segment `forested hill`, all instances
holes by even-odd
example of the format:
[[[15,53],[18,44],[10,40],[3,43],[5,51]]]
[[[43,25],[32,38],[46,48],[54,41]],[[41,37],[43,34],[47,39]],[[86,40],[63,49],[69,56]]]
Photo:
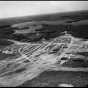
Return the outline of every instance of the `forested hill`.
[[[76,37],[88,39],[88,11],[84,10],[86,11],[67,12],[63,13],[56,13],[44,15],[29,16],[21,17],[17,17],[5,19],[0,19],[0,42],[1,40],[0,44],[2,45],[7,43],[4,43],[3,39],[14,39],[14,40],[26,42],[29,41],[29,42],[42,40],[42,38],[48,39],[55,38],[61,35],[60,34],[60,33],[65,31],[69,31],[69,33],[73,34],[71,35]],[[33,32],[35,28],[36,29],[34,26],[33,31],[29,27],[28,30],[29,34],[25,35],[21,31],[17,31],[20,33],[18,34],[13,34],[14,32],[14,30],[18,30],[19,29],[15,29],[11,27],[11,25],[16,24],[18,25],[19,22],[19,24],[22,23],[26,24],[26,22],[30,22],[28,23],[29,25],[31,21],[31,23],[35,24],[42,25],[42,28],[36,30],[39,32],[34,31],[36,32]],[[24,31],[26,30],[25,28]]]

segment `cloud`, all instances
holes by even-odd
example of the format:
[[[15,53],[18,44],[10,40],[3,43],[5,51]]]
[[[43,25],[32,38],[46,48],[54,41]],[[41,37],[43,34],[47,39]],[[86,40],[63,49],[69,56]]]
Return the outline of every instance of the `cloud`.
[[[0,18],[6,18],[11,17],[24,16],[31,15],[44,14],[51,13],[62,12],[69,11],[84,10],[88,10],[88,2],[86,1],[1,1],[0,4]]]

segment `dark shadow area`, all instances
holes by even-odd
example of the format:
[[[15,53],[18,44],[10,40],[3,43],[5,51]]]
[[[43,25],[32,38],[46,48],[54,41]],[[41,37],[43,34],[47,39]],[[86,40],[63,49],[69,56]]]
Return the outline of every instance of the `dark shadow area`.
[[[60,71],[58,72],[56,71],[52,71],[48,72],[44,72],[39,76],[34,79],[33,79],[30,81],[25,82],[23,85],[19,86],[20,87],[58,87],[59,84],[63,83],[67,84],[71,84],[75,86],[73,87],[83,87],[87,85],[88,83],[88,73],[82,72],[66,72],[62,71],[64,72]]]

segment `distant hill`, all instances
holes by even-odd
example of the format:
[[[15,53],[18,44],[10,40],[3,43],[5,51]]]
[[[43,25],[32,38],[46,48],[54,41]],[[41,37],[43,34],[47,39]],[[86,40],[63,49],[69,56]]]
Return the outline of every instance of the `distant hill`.
[[[43,20],[48,21],[52,21],[63,20],[67,20],[67,19],[71,20],[75,20],[75,21],[88,19],[88,10],[82,10],[84,11],[79,11],[69,12],[57,13],[49,14],[39,15],[31,16],[17,17],[4,19],[0,19],[0,27],[2,27],[6,25],[10,25],[18,23],[26,22],[31,21],[31,22],[34,21],[42,21]],[[69,22],[68,21],[68,23],[69,23]]]

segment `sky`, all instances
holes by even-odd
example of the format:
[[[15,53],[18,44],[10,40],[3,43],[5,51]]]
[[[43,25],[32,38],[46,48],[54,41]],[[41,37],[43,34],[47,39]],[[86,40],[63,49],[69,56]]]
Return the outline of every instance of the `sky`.
[[[62,12],[75,11],[84,10],[88,10],[88,1],[0,1],[0,18],[4,18],[15,17],[26,16],[35,15],[44,14]]]

